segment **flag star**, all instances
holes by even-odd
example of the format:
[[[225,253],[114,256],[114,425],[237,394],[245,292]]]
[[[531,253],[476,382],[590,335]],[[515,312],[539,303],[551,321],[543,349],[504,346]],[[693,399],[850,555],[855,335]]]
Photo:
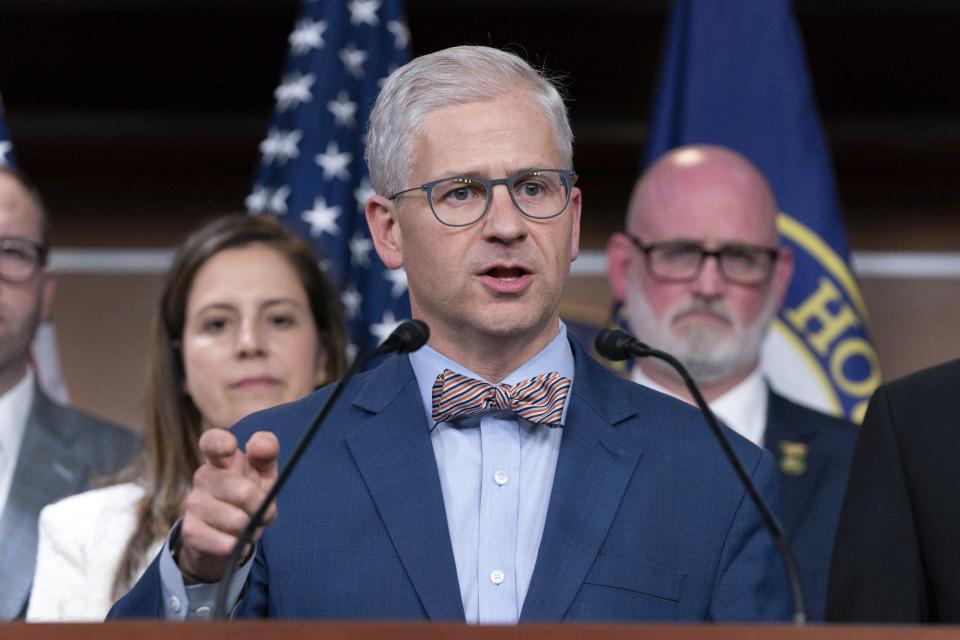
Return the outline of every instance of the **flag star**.
[[[349,43],[348,45],[339,51],[339,57],[349,73],[358,79],[363,78],[364,74],[363,65],[368,60],[369,55],[366,51],[357,49],[353,43]]]
[[[294,30],[290,35],[288,39],[292,53],[299,56],[304,54],[313,48],[322,49],[325,44],[323,38],[323,34],[327,28],[327,21],[320,21],[314,22],[311,18],[306,18],[297,22]]]
[[[271,197],[271,193],[269,189],[261,185],[257,185],[251,193],[245,198],[245,206],[249,212],[258,213],[264,212]]]
[[[299,150],[298,146],[299,142],[302,137],[302,132],[298,130],[285,131],[281,131],[271,128],[268,133],[268,137],[262,141],[259,147],[263,157],[263,164],[269,164],[275,160],[281,165],[285,165],[288,160],[299,156]]]
[[[274,191],[269,200],[269,210],[278,215],[286,214],[288,210],[287,202],[286,202],[291,192],[291,187],[284,185]]]
[[[278,111],[284,111],[291,107],[296,108],[299,104],[312,101],[313,96],[311,88],[316,79],[315,74],[308,74],[304,75],[297,72],[295,72],[284,77],[282,84],[274,91]]]
[[[356,26],[365,23],[371,26],[376,26],[380,23],[376,13],[382,3],[378,0],[353,0],[348,4],[348,8],[351,14],[351,24]]]
[[[399,298],[407,289],[407,275],[402,267],[398,269],[388,269],[383,272],[383,277],[392,283],[391,292],[391,296],[394,298]]]
[[[364,176],[360,183],[354,191],[353,194],[360,213],[364,213],[367,200],[375,194],[370,181],[369,176]]]
[[[310,232],[311,236],[318,236],[325,232],[331,235],[338,235],[340,231],[336,221],[341,213],[341,208],[338,206],[327,206],[325,199],[321,195],[315,199],[313,208],[304,212],[301,216],[302,220],[311,226]]]
[[[347,168],[353,157],[352,153],[346,152],[340,153],[338,144],[334,141],[329,141],[326,152],[315,156],[315,161],[323,170],[323,178],[327,180],[338,178],[345,181],[351,177]]]
[[[402,21],[392,20],[387,23],[387,30],[395,36],[395,49],[403,49],[407,47],[409,43],[409,29]]]
[[[7,155],[12,148],[12,144],[8,141],[0,141],[0,166],[9,166],[9,161]]]
[[[350,285],[341,295],[341,298],[344,308],[345,315],[347,319],[352,319],[358,316],[362,302],[362,295],[354,286]]]
[[[352,342],[349,342],[345,350],[346,354],[346,358],[348,365],[352,363],[355,359],[357,355],[358,351],[357,345]]]
[[[349,242],[349,248],[351,255],[351,263],[357,266],[366,267],[370,267],[370,261],[369,254],[373,247],[372,240],[363,236],[361,232],[356,232]]]
[[[327,103],[328,110],[333,114],[335,121],[335,126],[355,127],[356,123],[355,117],[357,110],[357,104],[349,99],[349,94],[345,91],[340,91],[336,100],[332,100]]]
[[[375,336],[378,344],[382,344],[401,323],[395,317],[393,311],[386,309],[380,322],[370,324],[370,333]]]

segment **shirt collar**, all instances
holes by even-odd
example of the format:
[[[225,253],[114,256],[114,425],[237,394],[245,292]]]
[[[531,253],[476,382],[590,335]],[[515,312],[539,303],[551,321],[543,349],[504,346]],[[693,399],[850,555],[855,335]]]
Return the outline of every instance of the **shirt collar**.
[[[574,382],[574,358],[567,334],[566,326],[561,319],[558,333],[543,349],[504,378],[500,383],[511,385],[538,375],[555,371]],[[468,368],[450,359],[427,345],[408,355],[415,375],[430,428],[434,427],[432,416],[432,389],[438,375],[445,369],[479,380],[488,381]],[[565,421],[566,416],[572,394],[568,394],[564,406],[562,421]]]
[[[763,446],[763,441],[767,418],[768,398],[768,387],[760,369],[758,367],[745,379],[710,403],[710,407],[723,423],[758,446]],[[638,366],[633,368],[631,375],[633,381],[675,397],[681,397],[653,381]]]
[[[6,393],[0,396],[0,455],[12,464],[17,458],[26,428],[26,422],[32,407],[34,396],[34,376],[28,367],[27,372],[21,380]]]

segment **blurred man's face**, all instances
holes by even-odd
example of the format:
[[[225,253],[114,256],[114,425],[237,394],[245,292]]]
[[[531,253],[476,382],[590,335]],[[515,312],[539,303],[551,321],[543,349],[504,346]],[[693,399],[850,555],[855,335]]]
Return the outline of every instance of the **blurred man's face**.
[[[694,378],[703,383],[718,383],[731,376],[747,373],[756,366],[766,331],[784,296],[793,267],[785,250],[772,265],[769,280],[749,285],[733,283],[722,273],[716,257],[706,257],[697,276],[688,282],[666,282],[652,273],[645,254],[628,240],[619,247],[625,253],[622,290],[632,328],[641,340],[675,355],[689,368]],[[660,180],[655,178],[637,193],[627,231],[647,245],[660,243],[691,243],[709,251],[738,246],[776,248],[775,206],[763,183],[750,180],[748,174],[728,169],[722,160],[702,167],[680,165],[670,168]]]
[[[52,276],[41,272],[24,282],[10,282],[0,278],[0,393],[7,391],[25,374],[30,346],[38,325],[48,309],[53,287]],[[22,185],[12,177],[0,171],[0,238],[10,238],[26,240],[37,243],[42,241],[40,224],[38,214]]]

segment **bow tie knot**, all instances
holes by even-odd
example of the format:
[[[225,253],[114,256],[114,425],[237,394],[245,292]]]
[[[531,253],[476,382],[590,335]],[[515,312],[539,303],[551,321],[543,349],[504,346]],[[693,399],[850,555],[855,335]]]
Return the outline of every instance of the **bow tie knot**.
[[[432,415],[434,422],[450,422],[458,418],[490,410],[501,410],[510,411],[530,422],[552,428],[560,427],[563,408],[572,381],[555,372],[540,375],[513,385],[487,383],[445,369],[436,379],[432,393],[433,408]]]

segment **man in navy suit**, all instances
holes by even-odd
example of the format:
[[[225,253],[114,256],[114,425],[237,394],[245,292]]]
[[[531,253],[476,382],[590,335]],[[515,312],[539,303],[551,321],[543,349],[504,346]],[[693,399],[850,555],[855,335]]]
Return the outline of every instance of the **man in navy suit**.
[[[857,433],[855,425],[803,407],[774,392],[763,379],[759,362],[762,343],[772,320],[783,301],[793,271],[790,249],[779,246],[776,223],[777,207],[767,180],[746,158],[724,147],[696,145],[674,149],[659,159],[638,181],[629,208],[625,232],[615,234],[608,243],[609,277],[614,295],[626,304],[630,326],[644,342],[676,355],[687,367],[713,409],[728,426],[756,444],[768,448],[779,460],[782,523],[791,537],[803,581],[809,618],[822,621],[832,546]],[[645,359],[632,370],[633,381],[693,402],[680,377],[660,360]]]
[[[581,195],[572,166],[572,136],[563,102],[554,86],[516,55],[483,47],[456,47],[418,58],[390,75],[371,114],[367,155],[374,189],[365,211],[377,252],[388,267],[406,269],[413,314],[432,327],[428,346],[408,356],[394,357],[351,382],[282,493],[261,538],[229,588],[238,616],[437,620],[491,623],[561,620],[783,620],[789,611],[783,567],[755,509],[696,410],[609,373],[568,338],[557,309],[571,263],[578,255]],[[313,415],[331,394],[327,388],[302,401],[250,416],[230,431],[207,431],[200,440],[207,462],[197,473],[181,524],[139,584],[115,606],[112,616],[203,617],[234,541]],[[771,456],[731,432],[737,452],[767,498],[775,501],[775,467]]]

